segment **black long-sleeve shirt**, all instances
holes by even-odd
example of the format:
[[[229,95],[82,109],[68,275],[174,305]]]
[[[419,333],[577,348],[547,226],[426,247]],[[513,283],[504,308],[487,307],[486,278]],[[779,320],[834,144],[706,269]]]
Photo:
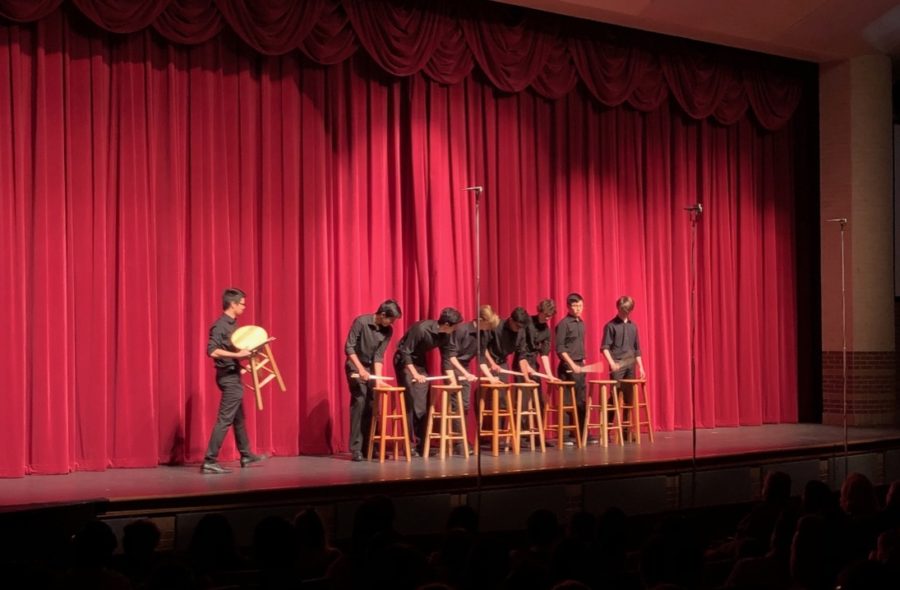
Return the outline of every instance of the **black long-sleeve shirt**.
[[[426,363],[427,353],[441,344],[442,338],[438,322],[434,320],[423,320],[412,324],[399,342],[394,358],[395,365],[398,370],[411,364],[417,367],[424,367]]]
[[[219,349],[231,352],[237,352],[237,348],[231,343],[231,336],[237,328],[236,319],[228,315],[223,313],[214,323],[210,328],[207,349],[207,354],[211,355],[215,350]],[[219,357],[213,360],[217,369],[235,369],[239,368],[238,359],[234,358]]]
[[[517,350],[518,342],[524,335],[524,330],[520,328],[518,332],[512,330],[509,326],[510,319],[507,319],[502,321],[492,333],[488,345],[488,350],[496,363],[500,364],[506,361],[509,355]]]
[[[451,334],[447,334],[441,345],[442,370],[454,368],[449,359],[456,357],[464,366],[476,356],[476,350],[478,346],[477,338],[478,334],[475,322],[460,323]],[[482,331],[480,341],[481,349],[478,353],[479,363],[485,361],[484,352],[487,347],[489,335],[486,331]]]
[[[562,352],[568,353],[571,359],[576,362],[584,360],[585,356],[585,347],[584,343],[585,331],[584,321],[571,315],[568,315],[560,321],[556,328],[556,351],[562,361]]]
[[[611,355],[614,360],[619,360],[634,357],[640,357],[641,354],[637,326],[633,321],[625,322],[617,315],[605,325],[601,347],[601,350],[609,350]]]
[[[551,330],[548,323],[539,323],[539,315],[534,315],[530,325],[522,329],[526,333],[518,342],[514,363],[517,367],[520,360],[524,359],[534,366],[537,362],[539,356],[549,355],[551,344]]]
[[[362,365],[368,369],[374,362],[383,362],[384,354],[393,334],[393,328],[389,326],[380,326],[376,323],[374,314],[364,314],[356,318],[352,324],[345,343],[345,353],[347,357],[347,369],[355,372],[356,368],[348,357],[355,353]]]

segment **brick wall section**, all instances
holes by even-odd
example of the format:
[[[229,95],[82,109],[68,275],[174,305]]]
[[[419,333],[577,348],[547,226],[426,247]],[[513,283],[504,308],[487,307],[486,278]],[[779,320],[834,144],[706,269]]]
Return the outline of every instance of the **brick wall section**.
[[[857,426],[894,424],[897,416],[897,365],[898,359],[896,351],[847,351],[847,402],[848,424]],[[828,424],[841,424],[842,402],[842,352],[838,351],[823,351],[822,358],[823,382],[823,423]]]

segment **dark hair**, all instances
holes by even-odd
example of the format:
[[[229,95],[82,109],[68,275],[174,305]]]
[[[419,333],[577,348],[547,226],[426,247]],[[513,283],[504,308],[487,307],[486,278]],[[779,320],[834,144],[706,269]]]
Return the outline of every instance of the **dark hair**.
[[[568,307],[575,303],[583,301],[583,297],[577,292],[571,292],[567,297],[566,301]]]
[[[241,299],[246,297],[246,294],[241,290],[237,288],[228,288],[223,292],[222,301],[222,310],[228,310],[232,303],[239,303]]]
[[[444,325],[456,325],[462,321],[462,317],[459,311],[451,307],[445,307],[441,312],[438,321],[439,324]]]
[[[391,298],[382,302],[376,313],[382,315],[387,318],[396,319],[402,317],[402,312],[397,302]]]
[[[537,309],[539,313],[545,313],[549,315],[553,315],[556,311],[556,306],[555,301],[551,298],[540,301]]]
[[[514,321],[521,326],[528,326],[531,321],[530,317],[527,311],[522,307],[517,307],[511,312],[510,319]]]

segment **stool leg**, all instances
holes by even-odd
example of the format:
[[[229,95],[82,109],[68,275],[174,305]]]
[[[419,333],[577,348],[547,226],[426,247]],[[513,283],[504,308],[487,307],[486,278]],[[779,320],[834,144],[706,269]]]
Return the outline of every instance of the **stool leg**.
[[[458,413],[459,417],[462,440],[463,456],[468,459],[469,453],[469,445],[467,436],[466,413],[463,405],[463,401],[461,392],[457,391],[455,395],[457,402]]]
[[[448,454],[452,454],[452,451],[446,448],[448,446],[447,431],[448,421],[447,423],[448,399],[448,394],[445,392],[441,392],[441,407],[440,430],[440,437],[439,441],[440,445],[440,459],[444,460]]]
[[[648,396],[646,382],[642,386],[645,409],[647,417],[648,429],[651,444],[654,442],[654,425],[652,416],[651,405]]]
[[[405,396],[402,395],[398,396],[400,405],[400,411],[402,422],[403,442],[404,444],[406,457],[408,462],[411,462],[411,446],[408,428],[407,411],[405,401]]]
[[[520,454],[519,425],[513,405],[511,392],[508,388],[506,391],[506,396],[508,413],[509,429],[512,440],[512,450],[514,454]]]
[[[601,399],[600,402],[601,422],[601,445],[604,447],[608,447],[609,426],[608,421],[608,386],[604,383],[600,388],[600,395]]]
[[[533,391],[533,402],[535,405],[535,418],[537,422],[537,436],[540,444],[542,454],[546,452],[544,427],[542,419],[541,401],[539,392],[536,390]],[[531,448],[534,448],[533,443]]]
[[[641,427],[639,405],[639,389],[637,384],[632,384],[631,420],[632,430],[635,434],[637,444],[641,444]]]
[[[422,446],[423,448],[423,458],[426,460],[430,458],[431,437],[433,432],[434,410],[434,395],[437,395],[432,391],[428,391],[428,407],[426,417],[426,430]]]
[[[373,415],[371,416],[369,428],[370,429],[367,452],[367,457],[370,462],[373,458],[374,440],[376,432],[376,424],[379,418],[378,410],[380,403],[380,395],[376,392],[374,395],[378,397],[373,405]]]
[[[485,406],[484,393],[482,389],[478,389],[478,409],[476,419],[476,435],[475,448],[474,450],[476,455],[480,453],[480,443],[483,433],[484,407]]]
[[[495,457],[499,455],[499,392],[497,389],[493,389],[492,394],[492,453]]]
[[[387,444],[386,438],[387,432],[387,415],[389,412],[389,396],[386,394],[382,394],[382,400],[381,402],[382,410],[380,418],[380,430],[381,434],[380,439],[380,451],[379,462],[384,464]]]

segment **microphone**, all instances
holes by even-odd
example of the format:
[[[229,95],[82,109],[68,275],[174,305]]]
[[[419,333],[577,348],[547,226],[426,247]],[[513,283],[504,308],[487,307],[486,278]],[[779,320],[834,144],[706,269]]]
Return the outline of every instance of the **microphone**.
[[[845,218],[831,218],[824,221],[829,222],[836,222],[842,224],[847,224],[849,219]]]
[[[483,186],[471,186],[463,189],[465,191],[470,191],[483,192]]]
[[[683,210],[695,212],[698,214],[702,214],[703,210],[702,204],[700,203],[696,203],[696,204],[682,208],[685,209]]]

